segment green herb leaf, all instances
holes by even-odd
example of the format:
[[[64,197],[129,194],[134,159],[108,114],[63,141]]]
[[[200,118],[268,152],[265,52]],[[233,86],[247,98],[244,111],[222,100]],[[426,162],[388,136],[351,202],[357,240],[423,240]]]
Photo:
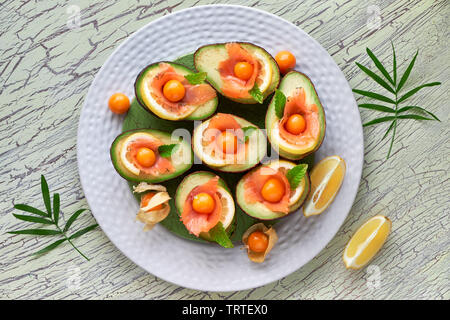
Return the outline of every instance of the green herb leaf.
[[[394,109],[386,106],[375,104],[359,104],[359,107],[362,108],[374,110],[384,112],[393,113],[397,112]]]
[[[308,165],[306,164],[299,164],[287,171],[286,176],[288,180],[292,190],[296,189],[304,177],[307,171]]]
[[[257,84],[255,83],[254,87],[249,91],[249,93],[258,103],[262,104],[264,99],[264,97]]]
[[[189,74],[184,76],[189,83],[193,85],[197,85],[202,83],[205,81],[207,74],[206,72],[198,72],[200,73]]]
[[[50,220],[43,218],[31,216],[23,215],[13,214],[14,217],[20,220],[30,222],[45,224],[50,225],[54,224],[54,222]]]
[[[14,234],[19,234],[38,235],[57,235],[61,234],[61,231],[57,230],[41,229],[23,229],[25,230],[21,230],[11,231],[7,233]]]
[[[393,122],[393,134],[392,136],[390,145],[389,150],[387,156],[386,160],[387,159],[389,159],[392,149],[395,138],[395,136],[397,125],[397,120],[396,118]]]
[[[394,82],[384,67],[378,59],[369,48],[366,48],[366,51],[369,56],[372,60],[376,66],[385,77],[387,80],[393,84],[394,84]]]
[[[167,145],[162,145],[158,147],[158,151],[161,157],[167,158],[171,157],[172,153],[176,150],[174,149],[179,145],[177,144],[171,144]]]
[[[47,213],[44,212],[36,208],[23,204],[18,204],[14,205],[14,207],[15,209],[27,212],[38,215],[46,217],[48,216]]]
[[[393,121],[392,122],[388,129],[384,135],[381,140],[384,140],[392,129],[394,125],[395,120]]]
[[[367,91],[357,89],[353,89],[353,92],[357,93],[364,96],[368,97],[385,102],[395,104],[397,103],[393,100],[380,94],[375,93]]]
[[[57,247],[61,244],[67,240],[68,239],[62,239],[58,240],[49,245],[35,253],[32,255],[40,255],[44,253],[48,252]]]
[[[397,92],[399,92],[405,83],[409,76],[413,67],[417,56],[419,51],[417,49],[417,51],[414,57],[400,80],[400,81],[397,88]]]
[[[244,135],[244,143],[247,142],[250,136],[254,130],[257,130],[257,128],[253,126],[246,126],[248,127],[244,127],[242,128]]]
[[[365,73],[370,77],[376,82],[391,93],[395,94],[395,90],[391,88],[391,86],[387,83],[380,77],[372,71],[364,66],[360,64],[357,62],[355,62],[358,67]]]
[[[50,195],[48,185],[46,180],[44,176],[42,174],[41,177],[41,189],[45,206],[47,211],[47,214],[50,218],[52,215],[52,213]]]
[[[68,221],[66,223],[64,228],[63,231],[64,232],[68,231],[70,227],[79,216],[80,214],[86,210],[87,209],[81,209],[77,211],[68,219]]]
[[[397,118],[394,116],[386,116],[388,117],[383,117],[376,119],[375,119],[364,124],[363,123],[363,127],[369,126],[372,125],[379,123],[385,122],[387,121],[394,120]]]
[[[69,240],[72,240],[77,238],[90,231],[94,229],[99,225],[97,224],[93,224],[75,233],[69,237]]]
[[[398,113],[402,113],[410,110],[423,112],[433,117],[435,120],[440,121],[440,120],[437,116],[423,108],[418,106],[405,106],[407,107],[403,107],[396,112]]]
[[[284,110],[286,102],[286,97],[283,92],[277,89],[275,93],[274,99],[276,116],[280,119],[282,119],[284,115]]]
[[[411,90],[402,96],[397,102],[397,103],[401,103],[402,102],[416,93],[423,88],[427,87],[436,86],[442,84],[439,82],[432,82],[434,83],[430,83],[424,84],[418,87]]]
[[[397,82],[397,67],[396,56],[394,46],[392,40],[391,43],[393,54],[393,81],[394,87],[396,86]]]
[[[53,197],[53,214],[54,220],[56,225],[58,225],[60,209],[60,197],[58,193],[55,193]]]
[[[216,226],[209,231],[209,233],[211,237],[214,241],[220,245],[225,248],[232,248],[234,247],[228,235],[221,222],[219,222]]]

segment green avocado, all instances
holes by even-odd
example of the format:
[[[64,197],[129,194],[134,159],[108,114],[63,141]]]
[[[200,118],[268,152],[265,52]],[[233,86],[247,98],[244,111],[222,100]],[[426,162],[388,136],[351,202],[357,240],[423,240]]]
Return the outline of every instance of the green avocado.
[[[186,176],[177,188],[175,196],[175,205],[180,216],[183,210],[184,205],[189,194],[195,187],[202,185],[206,183],[216,176],[214,173],[203,171],[197,171]],[[218,191],[221,195],[221,199],[228,199],[228,210],[226,216],[222,216],[221,221],[223,226],[229,237],[235,229],[235,204],[231,192],[223,179],[219,178],[218,185]],[[200,233],[199,237],[207,241],[214,241],[209,233],[203,232],[205,233]]]
[[[266,114],[266,118],[265,122],[268,138],[271,143],[273,148],[278,151],[281,156],[288,159],[295,160],[301,159],[314,152],[319,148],[324,138],[326,126],[325,113],[314,86],[310,79],[302,73],[295,71],[287,73],[281,81],[278,89],[288,98],[292,96],[297,88],[303,87],[306,94],[306,104],[315,104],[318,110],[319,134],[316,140],[311,142],[306,146],[299,147],[289,143],[281,138],[278,132],[277,126],[280,120],[276,114],[275,101],[275,96],[273,97]],[[305,124],[308,128],[308,123]]]
[[[245,104],[254,104],[259,103],[253,97],[245,98],[232,98],[223,93],[222,89],[223,83],[219,71],[219,63],[226,60],[230,57],[225,46],[226,43],[220,43],[218,44],[212,44],[201,47],[195,52],[194,57],[195,68],[200,72],[207,72],[207,81],[219,92],[226,97],[234,101]],[[264,99],[276,89],[280,80],[280,75],[278,66],[273,58],[265,49],[250,43],[238,42],[242,48],[246,50],[258,59],[261,65],[262,75],[267,74],[266,81],[258,83],[266,88],[260,88]]]
[[[245,184],[247,180],[254,171],[259,169],[263,166],[259,166],[243,176],[236,186],[236,200],[241,209],[247,214],[252,217],[261,220],[272,220],[287,216],[287,214],[273,211],[268,208],[261,202],[249,203],[251,202],[246,201],[245,192]],[[291,195],[289,207],[289,214],[300,208],[306,199],[310,191],[310,180],[307,172],[298,186]],[[281,167],[288,170],[296,166],[296,164],[290,161],[282,160],[275,160],[264,165],[272,168],[276,170]]]
[[[215,170],[223,172],[242,172],[250,169],[258,164],[262,160],[266,153],[267,147],[267,142],[263,131],[259,129],[259,127],[244,119],[231,114],[230,114],[238,123],[242,128],[255,128],[248,132],[248,139],[246,151],[246,158],[241,161],[243,162],[235,163],[230,163],[226,164],[222,158],[212,156],[207,154],[204,149],[208,147],[203,145],[203,138],[205,130],[207,130],[210,121],[213,117],[207,120],[203,122],[194,129],[192,142],[194,153],[202,160],[204,164]],[[215,117],[221,114],[218,114],[214,116]]]
[[[178,176],[190,169],[193,163],[193,153],[190,146],[187,142],[172,138],[170,133],[149,129],[137,129],[123,132],[114,140],[110,149],[110,154],[113,165],[117,172],[124,178],[129,181],[139,182],[156,183],[169,180]],[[149,135],[153,138],[157,139],[165,145],[176,144],[179,146],[174,148],[171,155],[171,161],[175,171],[157,175],[145,174],[141,172],[136,173],[131,171],[124,161],[126,151],[122,149],[124,148],[124,144],[126,144],[134,138],[143,135]]]
[[[215,112],[218,104],[218,99],[217,97],[197,106],[190,106],[189,111],[183,114],[179,114],[171,111],[165,108],[154,99],[153,100],[152,91],[154,90],[150,84],[153,79],[161,71],[160,63],[166,63],[172,66],[178,74],[184,75],[193,74],[195,73],[183,65],[171,62],[158,62],[149,65],[142,70],[135,81],[135,95],[140,105],[146,110],[163,119],[175,121],[184,120],[201,120],[207,118]]]

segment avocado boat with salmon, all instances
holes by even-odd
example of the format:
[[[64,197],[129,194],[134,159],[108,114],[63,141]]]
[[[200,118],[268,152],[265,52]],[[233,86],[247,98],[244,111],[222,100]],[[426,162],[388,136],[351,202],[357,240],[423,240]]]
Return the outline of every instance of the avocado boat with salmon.
[[[110,154],[113,165],[117,172],[128,181],[154,183],[165,181],[176,177],[189,170],[193,162],[193,154],[190,146],[187,142],[172,138],[170,133],[149,129],[139,129],[122,132],[113,142],[110,150]]]
[[[290,71],[283,79],[268,108],[265,121],[268,138],[272,146],[282,157],[293,160],[299,160],[316,151],[320,146],[325,136],[326,123],[324,110],[313,84],[307,76],[297,71]]]
[[[207,81],[218,91],[224,96],[239,103],[248,104],[253,104],[260,103],[277,88],[280,78],[279,68],[272,56],[265,49],[250,43],[236,42],[207,45],[199,48],[194,55],[194,60],[195,68],[200,72],[206,72],[207,76]]]
[[[208,241],[216,242],[222,246],[228,248],[233,247],[229,238],[235,227],[235,206],[233,198],[225,182],[219,177],[213,173],[205,171],[199,171],[190,174],[184,178],[177,189],[175,197],[175,204],[180,216],[182,222],[188,231],[195,236]]]
[[[177,63],[167,62],[158,62],[150,65],[143,69],[136,79],[135,86],[135,95],[140,105],[146,110],[163,119],[175,121],[182,120],[201,120],[206,118],[213,114],[217,108],[218,102],[216,91],[210,85],[206,83],[192,71],[186,67]]]

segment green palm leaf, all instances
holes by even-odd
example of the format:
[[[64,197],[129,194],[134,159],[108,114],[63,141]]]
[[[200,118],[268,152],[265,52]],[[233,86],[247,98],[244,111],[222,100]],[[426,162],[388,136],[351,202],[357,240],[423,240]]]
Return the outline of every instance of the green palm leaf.
[[[397,92],[399,92],[405,83],[409,76],[413,67],[417,56],[419,51],[417,49],[417,51],[414,57],[400,80],[400,81],[397,88]]]
[[[38,215],[46,217],[48,216],[46,213],[36,208],[32,207],[28,205],[22,204],[17,204],[13,206],[15,207],[14,208],[18,210],[27,212]]]
[[[405,106],[398,110],[397,113],[402,113],[410,110],[423,112],[433,117],[435,120],[440,121],[440,119],[435,115],[431,112],[421,107],[417,106]]]
[[[432,120],[434,119],[423,117],[424,116],[414,115],[401,115],[396,117],[399,119],[406,119],[423,120]]]
[[[399,99],[397,103],[401,103],[402,102],[416,93],[423,88],[428,87],[436,86],[442,84],[439,82],[434,82],[430,83],[424,84],[411,90],[405,94]]]
[[[368,91],[361,90],[357,89],[353,89],[353,92],[357,93],[364,96],[368,97],[385,102],[392,103],[390,104],[394,104],[397,103],[393,100],[380,94]]]
[[[391,88],[391,86],[387,83],[380,77],[372,71],[364,66],[360,64],[357,62],[355,62],[358,67],[365,73],[370,77],[376,82],[390,92],[394,94],[395,94],[395,90]]]
[[[394,46],[391,40],[391,44],[393,53],[393,83],[394,87],[396,86],[397,82],[397,67],[396,56]]]
[[[388,117],[383,117],[376,119],[375,119],[364,124],[363,123],[363,127],[369,126],[372,125],[379,123],[385,122],[387,121],[394,120],[397,118],[394,116],[386,116]]]
[[[77,211],[68,219],[68,221],[66,223],[63,231],[65,232],[69,230],[70,227],[79,216],[80,214],[86,210],[87,209],[81,209]]]
[[[54,220],[56,225],[58,225],[59,218],[60,206],[60,197],[58,193],[55,193],[53,197],[53,214]]]
[[[14,234],[19,234],[38,235],[56,235],[61,234],[61,231],[57,230],[41,229],[23,229],[25,230],[21,230],[11,231],[7,233]]]
[[[376,66],[389,82],[394,85],[394,83],[392,79],[389,74],[381,63],[369,48],[366,48],[366,51],[369,56],[372,60]]]
[[[374,110],[384,112],[393,113],[397,112],[394,109],[386,106],[375,104],[359,104],[359,107],[362,108]]]
[[[49,190],[47,182],[44,176],[42,174],[41,176],[41,188],[44,202],[47,212],[48,216],[51,217],[52,215],[51,203]]]
[[[45,224],[51,225],[55,223],[54,222],[50,220],[43,218],[31,216],[23,215],[13,214],[14,217],[20,220],[30,222]]]
[[[392,121],[392,122],[388,129],[384,135],[381,140],[384,140],[392,129],[396,120]]]
[[[52,250],[53,249],[57,247],[61,244],[67,240],[68,239],[61,239],[59,240],[58,240],[49,245],[35,253],[32,255],[39,255],[47,252]]]
[[[69,240],[71,240],[75,239],[88,232],[94,229],[99,225],[97,224],[93,224],[75,233],[69,237]]]

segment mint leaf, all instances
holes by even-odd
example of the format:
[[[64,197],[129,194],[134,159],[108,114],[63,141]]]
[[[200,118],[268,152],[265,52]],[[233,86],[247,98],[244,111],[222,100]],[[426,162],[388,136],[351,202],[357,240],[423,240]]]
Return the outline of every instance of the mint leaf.
[[[257,130],[257,128],[253,126],[246,126],[248,127],[244,127],[242,128],[244,135],[244,142],[245,144],[248,140],[250,135],[252,134],[253,130]]]
[[[282,119],[284,114],[284,110],[286,102],[286,97],[283,92],[277,89],[275,93],[274,99],[276,116],[280,119]]]
[[[234,247],[230,239],[221,222],[219,222],[216,226],[209,231],[209,233],[211,237],[214,241],[220,245],[225,248],[232,248]]]
[[[287,171],[286,176],[292,189],[296,189],[304,177],[307,171],[308,165],[306,164],[300,164]]]
[[[257,84],[255,83],[253,88],[249,91],[249,93],[255,100],[261,104],[263,103],[264,97]]]
[[[171,157],[171,156],[175,149],[178,145],[179,144],[170,144],[168,145],[162,145],[158,147],[158,151],[161,157],[167,158]]]
[[[184,76],[189,83],[193,85],[197,85],[202,83],[205,81],[207,74],[206,72],[198,72],[200,73],[189,74]]]

